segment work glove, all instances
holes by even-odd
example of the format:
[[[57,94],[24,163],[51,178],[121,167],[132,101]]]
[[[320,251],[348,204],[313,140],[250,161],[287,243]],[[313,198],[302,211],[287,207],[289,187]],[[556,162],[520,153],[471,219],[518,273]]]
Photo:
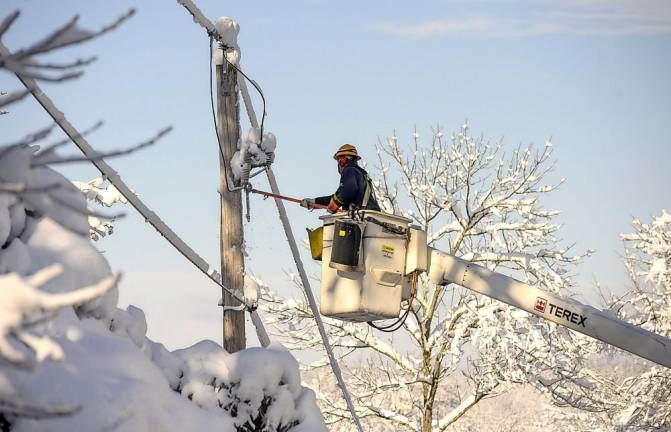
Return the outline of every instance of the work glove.
[[[313,199],[306,198],[301,200],[300,205],[305,208],[311,210],[314,208],[315,204],[315,200]]]

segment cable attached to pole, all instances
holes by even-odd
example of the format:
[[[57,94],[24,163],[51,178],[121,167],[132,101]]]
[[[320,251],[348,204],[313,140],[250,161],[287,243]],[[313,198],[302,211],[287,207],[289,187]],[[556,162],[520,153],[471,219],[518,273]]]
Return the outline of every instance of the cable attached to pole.
[[[256,144],[260,144],[263,138],[264,124],[266,116],[266,102],[264,94],[260,86],[246,74],[234,63],[228,60],[226,56],[226,50],[235,48],[228,46],[219,41],[220,48],[223,52],[223,59],[231,66],[251,84],[259,94],[261,98],[263,104],[263,108],[261,121],[260,126],[260,141]],[[210,41],[212,41],[212,36],[210,36]]]
[[[211,109],[214,128],[218,143],[220,156],[224,167],[224,172],[226,188],[229,192],[245,190],[246,215],[246,219],[249,223],[251,219],[250,212],[250,198],[251,184],[249,183],[251,170],[250,159],[248,152],[243,155],[243,160],[244,166],[240,186],[235,185],[231,186],[230,181],[233,180],[229,175],[228,170],[228,164],[232,161],[227,161],[224,156],[221,137],[219,131],[214,100],[213,78],[212,74],[213,58],[213,37],[210,33],[209,42],[209,75],[210,95]],[[222,51],[222,57],[229,65],[235,69],[237,73],[252,84],[259,94],[263,103],[263,108],[258,145],[260,146],[263,139],[264,124],[266,115],[266,101],[262,90],[258,84],[250,78],[236,65],[228,60],[226,56],[226,50],[231,49],[219,41],[219,47]]]
[[[229,177],[228,170],[229,161],[225,160],[222,143],[219,131],[214,100],[213,78],[212,69],[212,63],[213,55],[212,57],[213,39],[210,35],[209,42],[209,74],[210,94],[211,108],[213,123],[218,144],[219,152],[224,168],[225,183],[226,189],[230,192],[234,192],[243,189],[243,188],[234,185],[232,189],[229,180],[233,180]]]

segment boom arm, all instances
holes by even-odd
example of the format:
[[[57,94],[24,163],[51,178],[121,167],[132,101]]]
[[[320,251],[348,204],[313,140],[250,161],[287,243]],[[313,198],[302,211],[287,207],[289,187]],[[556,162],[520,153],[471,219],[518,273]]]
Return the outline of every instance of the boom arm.
[[[663,366],[671,368],[671,340],[631,324],[622,321],[594,308],[571,300],[563,299],[553,294],[526,284],[511,277],[491,271],[473,263],[444,253],[435,249],[429,248],[428,274],[433,283],[442,285],[454,283],[528,312],[627,351]]]

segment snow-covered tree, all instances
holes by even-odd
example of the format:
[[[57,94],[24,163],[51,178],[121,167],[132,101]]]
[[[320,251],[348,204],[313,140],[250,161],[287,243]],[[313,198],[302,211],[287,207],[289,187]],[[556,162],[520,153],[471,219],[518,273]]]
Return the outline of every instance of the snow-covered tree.
[[[591,392],[583,397],[570,400],[571,405],[582,410],[599,413],[599,415],[569,415],[564,419],[594,430],[658,431],[671,429],[671,370],[651,363],[604,345],[600,354],[583,372],[592,382]],[[637,219],[633,221],[634,232],[621,235],[625,247],[624,264],[631,284],[622,296],[610,296],[607,302],[610,310],[619,317],[667,338],[671,337],[671,214],[663,211],[649,223],[644,223]]]
[[[36,147],[24,144],[0,147],[0,361],[0,373],[0,416],[6,425],[10,419],[27,418],[35,419],[73,414],[79,407],[75,404],[56,405],[36,402],[18,393],[11,383],[14,375],[34,371],[45,360],[63,360],[63,349],[52,333],[45,331],[62,310],[72,309],[81,317],[103,316],[113,309],[117,297],[116,282],[104,260],[95,256],[96,250],[79,237],[88,234],[84,198],[72,184],[53,170],[35,162],[39,157]],[[80,266],[88,268],[88,272],[78,274],[72,271],[72,261],[78,261]]]
[[[365,325],[326,319],[331,339],[344,359],[357,352],[364,356],[364,364],[350,366],[348,382],[360,414],[372,430],[443,431],[484,398],[503,393],[513,383],[531,382],[541,388],[562,386],[567,379],[582,387],[576,372],[581,366],[583,356],[594,347],[586,338],[509,306],[483,297],[455,285],[435,286],[422,276],[408,317],[400,330],[390,336]],[[395,134],[377,145],[379,158],[378,175],[374,183],[377,199],[386,212],[405,215],[427,231],[430,245],[497,271],[506,273],[545,290],[571,295],[570,269],[585,255],[571,255],[556,236],[560,226],[553,220],[559,212],[542,208],[542,197],[554,191],[564,181],[550,182],[552,145],[549,141],[539,149],[519,147],[506,154],[502,144],[474,137],[467,123],[447,140],[439,129],[434,129],[428,146],[422,146],[416,131],[409,146],[403,148]],[[270,319],[279,330],[278,334],[291,349],[319,350],[319,339],[312,324],[310,311],[303,299],[283,299],[266,288],[264,305]],[[336,423],[348,417],[344,405],[325,387],[319,399],[329,422]],[[442,384],[450,377],[463,372],[470,381],[470,393],[458,397]],[[318,361],[307,367],[322,367],[325,361]]]
[[[612,307],[616,306],[620,315],[651,331],[671,338],[671,215],[663,210],[661,215],[657,217],[649,224],[644,223],[637,219],[633,221],[634,232],[620,236],[625,245],[625,266],[632,286],[626,297],[619,299],[614,303]]]

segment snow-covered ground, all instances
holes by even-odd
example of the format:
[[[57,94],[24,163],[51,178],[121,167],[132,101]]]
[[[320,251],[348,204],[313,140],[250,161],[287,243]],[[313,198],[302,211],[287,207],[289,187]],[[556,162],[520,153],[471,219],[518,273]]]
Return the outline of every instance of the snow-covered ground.
[[[0,193],[0,377],[0,428],[13,431],[62,431],[109,430],[122,431],[235,430],[322,431],[326,429],[312,390],[302,386],[296,359],[281,345],[271,345],[268,349],[252,348],[230,355],[213,341],[204,340],[190,347],[172,352],[146,337],[147,324],[142,310],[134,305],[122,310],[117,307],[118,292],[123,289],[123,281],[111,274],[110,266],[92,243],[85,195],[67,179],[48,167],[31,167],[37,148],[29,146],[0,147],[0,181],[13,192]],[[77,184],[91,199],[108,205],[120,200],[113,197],[114,192],[95,183]]]

